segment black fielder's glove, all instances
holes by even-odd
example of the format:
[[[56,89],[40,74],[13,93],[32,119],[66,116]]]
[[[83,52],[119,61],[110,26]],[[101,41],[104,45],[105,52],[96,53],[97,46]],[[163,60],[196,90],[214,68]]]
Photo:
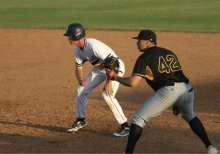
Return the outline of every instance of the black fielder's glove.
[[[104,62],[105,69],[106,71],[106,75],[109,81],[110,80],[115,80],[115,79],[114,75],[118,74],[119,67],[119,63],[118,58],[111,56],[112,57],[107,57]]]

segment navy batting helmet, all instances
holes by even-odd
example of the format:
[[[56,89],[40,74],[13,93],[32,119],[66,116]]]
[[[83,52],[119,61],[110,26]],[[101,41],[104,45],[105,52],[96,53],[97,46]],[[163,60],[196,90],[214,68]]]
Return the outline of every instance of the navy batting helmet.
[[[66,33],[62,35],[65,36],[70,36],[72,35],[74,40],[76,40],[76,41],[81,39],[81,38],[85,37],[86,33],[85,35],[85,29],[83,25],[79,23],[73,23],[69,25],[68,26],[66,29]]]

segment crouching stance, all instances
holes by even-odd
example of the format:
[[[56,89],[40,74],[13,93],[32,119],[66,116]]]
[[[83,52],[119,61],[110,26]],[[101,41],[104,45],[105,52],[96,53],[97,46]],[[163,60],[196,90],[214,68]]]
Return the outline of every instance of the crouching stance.
[[[153,31],[149,30],[142,30],[137,37],[133,37],[133,39],[138,39],[137,44],[139,51],[144,52],[137,60],[134,67],[133,72],[131,77],[123,77],[117,76],[117,72],[112,76],[113,73],[109,70],[107,72],[107,76],[117,81],[126,86],[134,87],[139,83],[142,78],[145,78],[146,82],[154,89],[155,93],[145,101],[141,107],[135,112],[132,118],[130,132],[125,153],[133,153],[136,144],[142,133],[143,128],[147,122],[151,120],[155,117],[159,115],[168,108],[173,107],[173,114],[177,116],[180,112],[183,119],[187,122],[194,133],[202,140],[205,145],[206,149],[209,154],[217,154],[218,152],[216,148],[211,143],[201,122],[195,114],[193,110],[194,91],[192,86],[188,84],[189,82],[188,78],[184,75],[180,64],[175,54],[169,50],[156,46],[156,35]]]
[[[66,32],[63,36],[66,36],[71,45],[75,45],[75,59],[76,71],[75,73],[80,86],[78,88],[76,94],[76,114],[77,118],[72,127],[67,131],[71,132],[75,132],[82,128],[87,126],[85,119],[85,112],[87,105],[87,95],[92,92],[92,90],[102,83],[102,82],[106,81],[104,88],[103,87],[102,97],[109,107],[118,123],[121,125],[121,129],[112,135],[117,136],[123,137],[128,135],[130,130],[130,126],[128,125],[127,120],[120,105],[115,97],[115,95],[119,87],[119,82],[110,80],[107,79],[104,64],[104,60],[108,57],[112,56],[117,57],[120,62],[119,70],[120,70],[119,76],[123,77],[125,70],[125,66],[123,62],[115,53],[112,49],[103,43],[95,39],[91,38],[85,38],[85,30],[84,26],[78,23],[72,23],[67,27]],[[94,66],[84,78],[83,71],[83,64],[88,61]]]

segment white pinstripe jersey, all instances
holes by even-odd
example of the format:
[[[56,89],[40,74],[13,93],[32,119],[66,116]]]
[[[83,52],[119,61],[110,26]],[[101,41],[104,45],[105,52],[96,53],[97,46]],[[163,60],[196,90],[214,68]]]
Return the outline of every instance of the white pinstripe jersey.
[[[76,66],[81,66],[87,61],[89,61],[92,65],[98,69],[103,72],[104,71],[105,73],[104,64],[104,59],[109,56],[111,56],[118,57],[112,49],[102,42],[98,40],[91,38],[85,38],[85,44],[83,50],[81,50],[77,45],[75,48],[75,62]]]

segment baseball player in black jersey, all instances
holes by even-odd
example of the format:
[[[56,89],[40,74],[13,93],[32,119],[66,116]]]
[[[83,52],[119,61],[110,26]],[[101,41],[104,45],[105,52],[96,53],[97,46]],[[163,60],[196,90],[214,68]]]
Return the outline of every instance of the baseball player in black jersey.
[[[147,122],[151,120],[155,117],[159,115],[168,108],[172,107],[173,113],[176,117],[179,113],[183,114],[180,116],[187,122],[194,133],[205,143],[206,149],[209,154],[216,154],[218,153],[217,149],[213,146],[208,137],[202,123],[195,114],[193,108],[194,92],[192,86],[188,84],[189,80],[183,73],[182,68],[180,64],[176,55],[172,51],[156,46],[156,35],[153,31],[149,30],[141,30],[138,37],[133,37],[133,39],[138,39],[137,44],[139,51],[144,52],[137,60],[134,67],[133,72],[131,77],[121,77],[114,75],[115,80],[126,86],[133,87],[139,83],[142,78],[145,78],[146,82],[152,87],[155,92],[151,97],[147,99],[139,109],[135,113],[132,118],[130,132],[126,149],[125,153],[133,153],[136,144],[142,133],[143,128]]]

